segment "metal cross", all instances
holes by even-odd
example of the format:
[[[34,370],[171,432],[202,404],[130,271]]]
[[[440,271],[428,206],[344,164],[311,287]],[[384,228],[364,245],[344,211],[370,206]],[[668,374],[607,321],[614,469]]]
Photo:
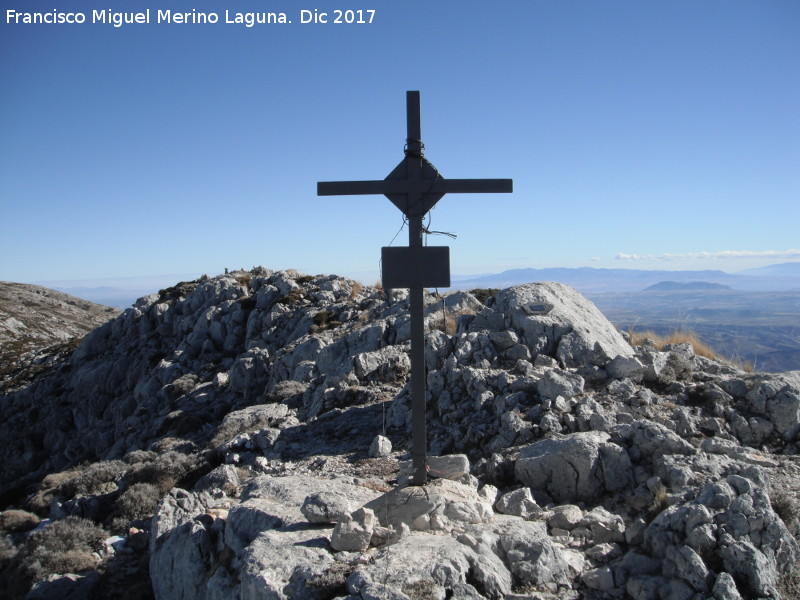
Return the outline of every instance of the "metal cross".
[[[406,287],[410,289],[412,413],[412,431],[413,485],[423,485],[427,482],[426,453],[427,446],[426,421],[426,380],[424,354],[424,316],[423,287],[449,287],[449,254],[440,252],[448,248],[423,247],[423,217],[447,193],[511,193],[513,188],[512,179],[444,179],[435,168],[424,158],[421,137],[420,110],[420,95],[418,91],[408,91],[406,96],[407,110],[407,133],[405,157],[384,180],[337,182],[317,182],[317,194],[321,196],[384,194],[408,217],[409,231],[409,247],[398,253],[386,253],[390,249],[384,248],[384,280],[390,274],[396,285],[390,286],[384,281],[386,287]],[[386,265],[386,257],[392,257],[392,265]]]

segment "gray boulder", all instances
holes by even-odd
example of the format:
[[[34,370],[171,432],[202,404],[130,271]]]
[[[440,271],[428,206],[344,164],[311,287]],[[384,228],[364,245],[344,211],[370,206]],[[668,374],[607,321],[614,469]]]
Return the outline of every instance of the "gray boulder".
[[[360,552],[368,549],[376,524],[375,513],[370,509],[362,507],[351,514],[344,515],[335,526],[331,539],[331,546],[338,551]]]
[[[504,514],[517,516],[526,519],[532,518],[541,514],[542,510],[532,497],[529,488],[524,487],[519,489],[509,492],[501,496],[495,505],[498,511]]]
[[[497,516],[495,520],[488,524],[471,526],[466,529],[465,535],[470,537],[472,544],[484,546],[492,551],[507,567],[521,585],[539,586],[556,583],[566,584],[571,578],[569,565],[564,555],[548,536],[545,524],[540,521],[523,521],[515,517]]]
[[[625,450],[609,441],[610,435],[604,432],[591,431],[574,433],[560,438],[543,440],[523,448],[515,464],[516,479],[536,492],[544,492],[557,502],[568,502],[594,499],[603,494],[622,491],[633,483],[633,473],[631,463]]]
[[[559,283],[548,282],[522,285],[501,291],[496,297],[495,310],[506,314],[515,330],[522,333],[531,351],[556,357],[566,367],[578,367],[587,364],[602,366],[617,356],[633,357],[634,351],[617,330],[593,304],[573,288]]]
[[[364,598],[366,590],[371,593],[376,585],[386,586],[395,592],[400,592],[412,597],[445,598],[445,590],[465,585],[467,573],[472,573],[476,580],[480,581],[491,598],[501,598],[511,591],[511,577],[504,565],[491,554],[482,557],[467,545],[458,542],[453,537],[421,533],[413,533],[394,544],[378,551],[370,563],[360,567],[348,578],[347,585],[350,592]],[[380,593],[377,598],[393,598]]]
[[[773,423],[777,431],[787,441],[793,440],[800,430],[800,371],[792,371],[787,373],[763,376],[759,376],[756,380],[756,384],[747,395],[748,406],[755,413],[767,416]]]
[[[327,490],[308,495],[299,509],[310,523],[335,523],[350,513],[355,508],[354,504],[348,495],[340,491]]]
[[[537,384],[537,390],[542,398],[554,400],[559,396],[566,398],[572,398],[582,393],[584,388],[584,379],[579,375],[566,371],[562,371],[558,369],[553,369],[547,371]]]
[[[321,538],[319,530],[315,528],[296,528],[263,532],[245,549],[240,558],[240,567],[238,575],[241,582],[239,588],[240,600],[262,600],[266,598],[277,600],[295,600],[301,598],[312,600],[323,597],[312,583],[324,574],[334,561],[328,549],[327,539]]]
[[[378,435],[373,440],[368,451],[368,455],[373,458],[380,457],[386,457],[390,455],[392,451],[392,443],[386,436]]]
[[[494,514],[490,503],[478,493],[476,488],[445,479],[436,479],[423,486],[413,486],[397,488],[369,502],[365,506],[373,511],[384,527],[392,527],[399,531],[402,525],[408,527],[412,530],[426,531],[430,530],[449,531],[457,524],[481,523],[490,520]]]

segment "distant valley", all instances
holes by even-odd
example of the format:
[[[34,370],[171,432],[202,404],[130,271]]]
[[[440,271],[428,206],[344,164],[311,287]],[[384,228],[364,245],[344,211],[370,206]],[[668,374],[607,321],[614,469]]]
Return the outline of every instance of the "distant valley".
[[[686,329],[696,332],[702,340],[724,356],[752,363],[756,370],[778,372],[800,369],[800,292],[747,292],[727,290],[677,291],[586,294],[604,314],[621,330],[652,330],[660,334]]]
[[[756,370],[777,372],[800,369],[800,263],[784,263],[735,273],[711,270],[701,271],[684,271],[578,268],[520,269],[468,279],[460,278],[452,286],[459,289],[502,288],[534,281],[558,281],[573,286],[590,298],[607,317],[621,330],[652,330],[661,334],[683,329],[690,329],[722,355],[752,363]]]

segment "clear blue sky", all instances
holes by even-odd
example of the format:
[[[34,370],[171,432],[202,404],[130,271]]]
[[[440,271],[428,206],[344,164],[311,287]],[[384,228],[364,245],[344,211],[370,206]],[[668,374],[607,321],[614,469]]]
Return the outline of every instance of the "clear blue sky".
[[[0,43],[0,279],[27,282],[216,272],[255,265],[376,278],[381,246],[388,245],[402,225],[401,213],[384,197],[316,197],[316,181],[384,178],[403,157],[406,90],[421,90],[425,154],[446,178],[514,178],[512,195],[447,195],[432,212],[432,229],[458,233],[458,240],[431,236],[431,245],[450,245],[453,274],[485,273],[520,267],[573,266],[732,270],[800,259],[800,6],[796,0],[581,1],[577,0],[316,0],[160,1],[154,0],[3,0]],[[300,9],[376,9],[373,24],[299,24]],[[83,25],[8,24],[7,11],[81,11],[88,17]],[[226,11],[285,11],[292,24],[246,26],[223,23]],[[218,12],[219,24],[155,24],[157,9]],[[91,24],[92,10],[143,11],[152,11],[151,24]],[[406,229],[393,242],[407,244]]]

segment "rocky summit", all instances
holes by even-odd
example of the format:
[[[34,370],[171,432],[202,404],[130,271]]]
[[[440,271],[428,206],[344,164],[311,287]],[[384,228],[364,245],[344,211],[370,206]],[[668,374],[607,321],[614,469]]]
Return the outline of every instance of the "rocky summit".
[[[410,325],[407,293],[368,287],[346,279],[259,268],[179,284],[147,297],[89,334],[73,352],[57,356],[31,383],[0,396],[1,584],[15,598],[61,598],[441,600],[569,600],[578,599],[689,600],[786,600],[799,597],[800,373],[759,374],[695,355],[690,344],[633,347],[578,291],[557,283],[526,284],[489,295],[484,291],[427,294],[425,308],[429,484],[410,487]]]

